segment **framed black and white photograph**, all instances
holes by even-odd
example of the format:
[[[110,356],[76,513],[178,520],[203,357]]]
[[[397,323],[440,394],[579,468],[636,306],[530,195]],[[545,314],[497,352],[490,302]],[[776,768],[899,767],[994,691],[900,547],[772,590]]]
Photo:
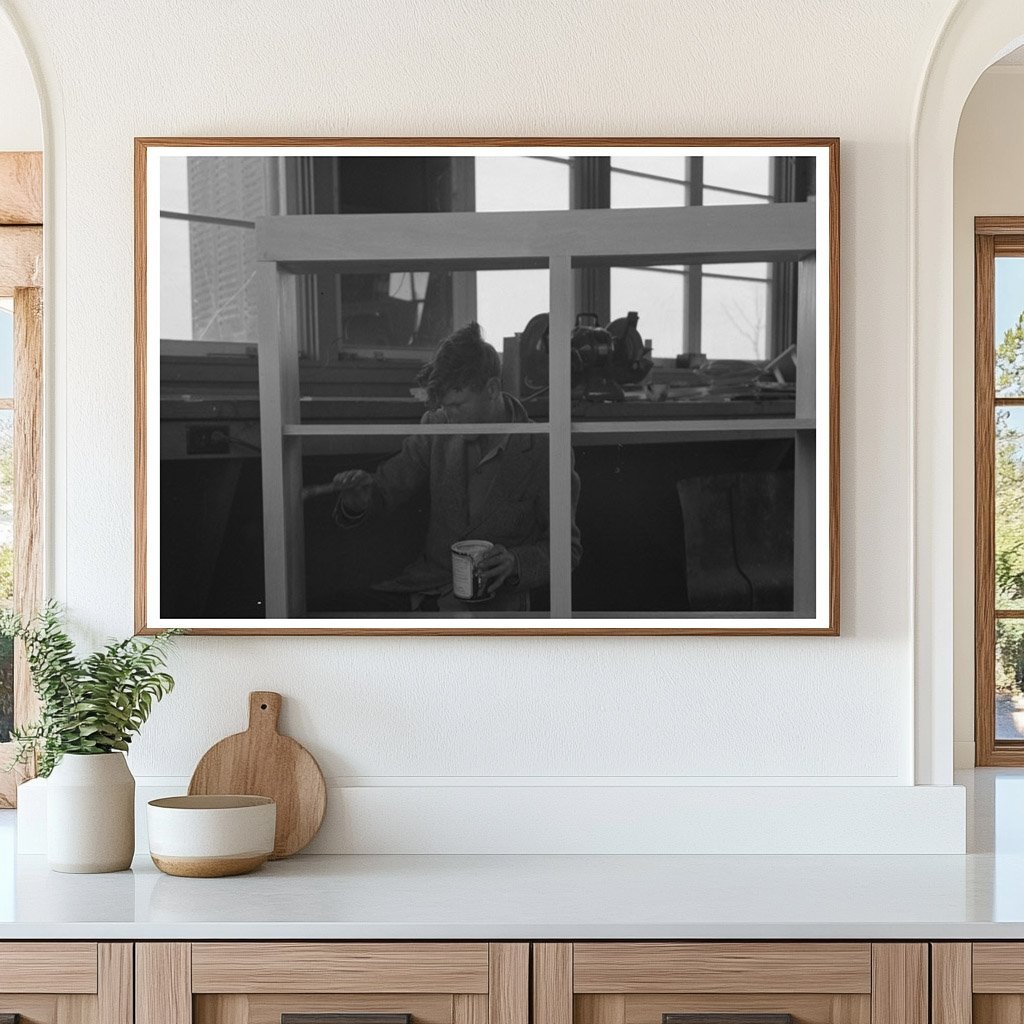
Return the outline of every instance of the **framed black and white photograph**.
[[[838,141],[834,139],[196,139],[136,139],[136,626],[141,633],[176,626],[204,633],[740,634],[838,634]]]

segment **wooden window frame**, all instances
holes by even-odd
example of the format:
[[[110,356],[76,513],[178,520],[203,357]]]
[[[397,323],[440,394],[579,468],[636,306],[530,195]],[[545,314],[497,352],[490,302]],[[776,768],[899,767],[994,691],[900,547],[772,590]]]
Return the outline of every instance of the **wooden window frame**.
[[[43,576],[42,537],[42,434],[43,388],[42,197],[43,165],[41,152],[25,153],[0,153],[0,298],[13,298],[14,306],[14,566],[14,607],[24,618],[34,615],[41,605]],[[14,722],[17,727],[33,720],[39,710],[21,643],[15,650],[14,692]],[[14,772],[3,771],[16,753],[14,743],[0,743],[0,807],[15,807],[17,785],[34,774],[34,765],[22,766]]]

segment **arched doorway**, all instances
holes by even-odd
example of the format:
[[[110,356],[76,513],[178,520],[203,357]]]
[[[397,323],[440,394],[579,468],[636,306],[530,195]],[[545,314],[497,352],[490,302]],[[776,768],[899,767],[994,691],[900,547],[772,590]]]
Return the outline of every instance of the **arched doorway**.
[[[977,80],[992,63],[1024,42],[1024,10],[1017,0],[965,0],[952,11],[940,35],[923,79],[911,138],[911,251],[913,260],[910,303],[914,367],[914,510],[915,732],[915,781],[919,784],[946,785],[952,781],[954,725],[954,652],[965,642],[973,643],[973,614],[965,624],[955,613],[957,589],[974,584],[962,578],[964,561],[953,557],[963,526],[956,521],[954,443],[957,427],[950,412],[954,407],[954,242],[953,219],[955,143],[962,110]]]

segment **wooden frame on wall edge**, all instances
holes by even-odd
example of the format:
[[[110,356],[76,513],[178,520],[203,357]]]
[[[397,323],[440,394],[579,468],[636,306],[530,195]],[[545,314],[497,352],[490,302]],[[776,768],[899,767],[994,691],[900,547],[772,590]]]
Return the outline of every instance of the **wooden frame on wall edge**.
[[[147,149],[158,146],[221,147],[233,146],[276,147],[445,146],[449,147],[602,146],[610,147],[673,146],[769,147],[798,146],[826,148],[829,154],[829,305],[828,316],[829,402],[827,440],[829,452],[829,570],[828,626],[818,628],[742,628],[704,629],[661,627],[522,629],[461,629],[457,628],[377,629],[318,627],[313,625],[237,629],[212,627],[190,628],[187,632],[198,635],[473,636],[654,636],[677,635],[726,636],[838,636],[840,632],[840,556],[839,335],[840,289],[839,264],[840,238],[839,138],[814,138],[536,137],[136,137],[134,153],[135,335],[135,601],[135,633],[152,636],[163,628],[148,625],[146,594],[146,505],[147,247],[146,175]]]
[[[975,764],[980,767],[1024,767],[1024,741],[997,740],[995,734],[995,622],[995,328],[994,313],[995,291],[995,259],[999,256],[1024,256],[1024,217],[976,217],[975,222],[975,629]],[[1024,610],[1018,613],[1001,613],[1001,618],[1024,618]]]
[[[0,153],[0,296],[14,299],[13,383],[14,427],[14,608],[24,618],[31,618],[41,608],[43,585],[42,514],[43,321],[42,260],[43,159],[40,152]],[[22,642],[15,646],[14,724],[21,727],[36,718],[39,710]],[[13,743],[0,743],[0,807],[15,807],[17,785],[34,775],[34,764],[30,763],[5,772],[17,749]]]

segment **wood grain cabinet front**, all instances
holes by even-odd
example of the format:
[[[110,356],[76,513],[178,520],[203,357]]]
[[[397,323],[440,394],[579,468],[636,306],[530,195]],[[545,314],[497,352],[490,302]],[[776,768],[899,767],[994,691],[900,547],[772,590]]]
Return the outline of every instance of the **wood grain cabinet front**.
[[[653,942],[607,943],[538,943],[533,946],[533,1024],[929,1024],[928,945],[921,943]]]
[[[529,945],[525,943],[444,942],[362,943],[332,942],[215,942],[207,943],[139,943],[136,948],[136,1024],[529,1024]]]
[[[932,943],[932,990],[933,1024],[1020,1024],[1024,1019],[1024,942],[977,942],[973,943]]]
[[[127,943],[65,942],[2,942],[0,946],[0,1021],[22,1024],[131,1024],[133,1017],[133,994],[132,945]]]

